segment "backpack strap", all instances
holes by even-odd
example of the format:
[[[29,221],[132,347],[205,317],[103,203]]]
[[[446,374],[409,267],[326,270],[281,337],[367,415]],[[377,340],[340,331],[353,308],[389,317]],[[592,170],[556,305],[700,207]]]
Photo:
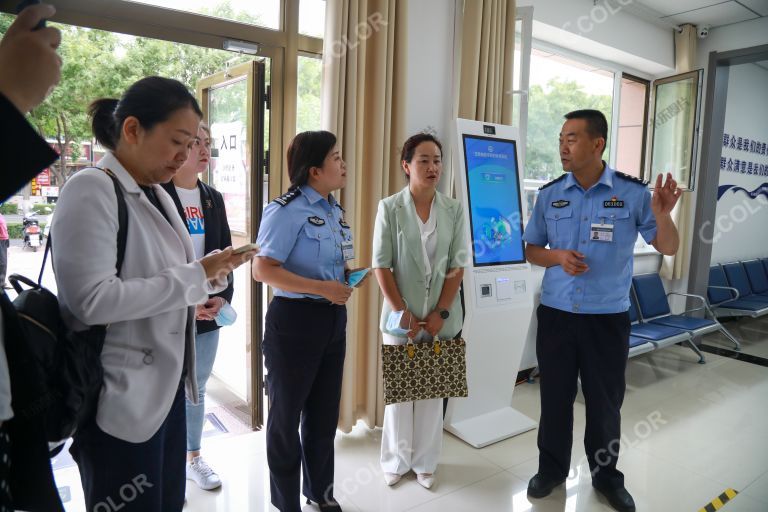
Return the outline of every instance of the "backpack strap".
[[[118,179],[111,170],[107,169],[102,170],[112,179],[117,200],[118,212],[118,224],[119,224],[117,236],[117,258],[116,262],[117,276],[120,277],[126,251],[127,241],[128,215],[123,191]]]
[[[112,180],[117,200],[118,223],[117,244],[117,257],[116,264],[117,276],[120,277],[125,255],[127,243],[128,216],[126,203],[123,191],[118,179],[112,171],[108,169],[96,168],[102,171],[109,176]],[[52,237],[49,231],[49,235],[47,239],[45,251],[37,285],[42,288],[42,280],[49,252],[52,252]]]

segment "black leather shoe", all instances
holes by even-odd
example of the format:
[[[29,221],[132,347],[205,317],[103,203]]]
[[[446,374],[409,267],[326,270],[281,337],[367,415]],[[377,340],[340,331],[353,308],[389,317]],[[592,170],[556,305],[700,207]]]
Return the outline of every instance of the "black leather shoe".
[[[551,479],[546,477],[539,473],[537,473],[529,482],[527,490],[527,495],[534,498],[543,498],[549,495],[553,489],[563,483],[566,479]]]
[[[636,509],[634,500],[625,487],[613,488],[609,486],[593,481],[593,487],[606,498],[611,506],[616,510],[620,512],[635,512]]]
[[[321,503],[317,503],[318,506],[321,512],[342,512],[342,508],[340,506],[335,500],[332,500],[327,502]],[[307,498],[307,504],[311,504],[311,500]]]

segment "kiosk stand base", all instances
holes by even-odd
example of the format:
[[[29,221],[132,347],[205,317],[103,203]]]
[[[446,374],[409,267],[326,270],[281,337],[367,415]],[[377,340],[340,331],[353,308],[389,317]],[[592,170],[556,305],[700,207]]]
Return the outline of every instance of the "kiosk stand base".
[[[481,448],[510,437],[535,429],[537,425],[535,421],[509,406],[474,417],[445,425],[444,429],[476,448]]]

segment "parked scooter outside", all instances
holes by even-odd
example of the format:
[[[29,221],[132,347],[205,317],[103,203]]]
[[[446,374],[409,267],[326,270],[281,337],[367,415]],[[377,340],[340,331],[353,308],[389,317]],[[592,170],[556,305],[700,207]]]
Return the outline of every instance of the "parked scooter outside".
[[[23,249],[30,248],[35,252],[41,246],[42,232],[39,225],[39,221],[35,217],[34,213],[28,217],[24,217],[22,222],[23,230]]]

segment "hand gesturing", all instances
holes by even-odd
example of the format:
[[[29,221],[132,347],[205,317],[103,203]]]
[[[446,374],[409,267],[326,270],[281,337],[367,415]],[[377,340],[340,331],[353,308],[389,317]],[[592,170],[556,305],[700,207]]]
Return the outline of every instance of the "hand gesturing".
[[[655,216],[669,214],[675,206],[682,193],[677,187],[677,183],[672,177],[671,173],[667,173],[666,183],[662,186],[662,174],[658,175],[656,181],[652,198],[651,205],[652,211]]]

